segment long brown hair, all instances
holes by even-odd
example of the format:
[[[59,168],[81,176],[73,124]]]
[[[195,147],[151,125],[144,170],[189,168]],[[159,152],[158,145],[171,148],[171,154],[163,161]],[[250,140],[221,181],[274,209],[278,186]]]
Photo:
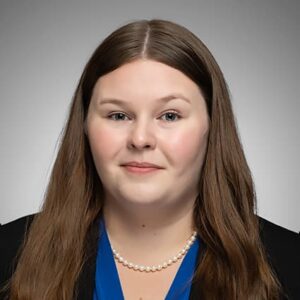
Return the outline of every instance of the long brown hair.
[[[279,299],[280,285],[268,262],[260,239],[254,186],[239,138],[228,91],[223,75],[213,56],[199,38],[182,26],[166,20],[153,19],[136,21],[126,24],[109,35],[97,48],[86,65],[73,97],[68,118],[63,133],[58,153],[53,168],[41,211],[34,219],[19,257],[17,266],[10,283],[10,299],[54,300],[58,299],[71,300],[76,292],[76,283],[87,255],[88,235],[102,211],[103,203],[103,187],[95,168],[85,130],[85,122],[93,88],[99,77],[112,71],[124,64],[140,58],[149,59],[164,63],[182,72],[199,86],[204,95],[210,120],[210,129],[206,156],[199,182],[199,194],[194,205],[194,221],[205,247],[194,277],[195,286],[200,299]]]

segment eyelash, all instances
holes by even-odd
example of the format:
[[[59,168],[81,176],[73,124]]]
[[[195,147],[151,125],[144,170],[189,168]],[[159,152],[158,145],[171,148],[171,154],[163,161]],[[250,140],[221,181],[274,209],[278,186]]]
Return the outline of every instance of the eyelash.
[[[178,121],[179,120],[182,118],[180,114],[174,111],[169,111],[167,112],[162,115],[171,114],[172,114],[176,116]],[[109,115],[108,114],[108,118],[114,121],[125,121],[123,120],[115,120],[111,117],[118,114],[126,116],[124,113],[120,112],[116,112],[114,113],[113,113]],[[173,122],[175,121],[170,121]]]

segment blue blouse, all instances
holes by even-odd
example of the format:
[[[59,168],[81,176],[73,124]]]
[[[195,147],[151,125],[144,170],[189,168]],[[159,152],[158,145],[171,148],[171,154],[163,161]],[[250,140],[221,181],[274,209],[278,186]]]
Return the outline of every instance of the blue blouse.
[[[106,230],[104,220],[102,217],[100,223],[100,236],[98,246],[98,252],[96,260],[95,286],[93,300],[124,300],[122,289],[109,239]],[[200,244],[200,240],[198,236],[184,257],[173,281],[165,299],[166,300],[188,300],[189,298],[191,286],[191,282],[195,269],[197,256]]]

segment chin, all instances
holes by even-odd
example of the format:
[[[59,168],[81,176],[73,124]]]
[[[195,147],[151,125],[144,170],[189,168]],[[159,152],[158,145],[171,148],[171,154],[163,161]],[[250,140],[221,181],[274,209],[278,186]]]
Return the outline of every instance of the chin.
[[[159,204],[161,203],[161,199],[165,199],[164,198],[163,196],[158,197],[158,196],[149,197],[149,195],[148,194],[146,198],[145,195],[146,194],[148,193],[142,193],[141,197],[137,195],[139,194],[123,196],[123,198],[122,202],[125,203],[129,203],[132,205],[139,205],[141,206],[146,205],[146,206],[150,205]]]

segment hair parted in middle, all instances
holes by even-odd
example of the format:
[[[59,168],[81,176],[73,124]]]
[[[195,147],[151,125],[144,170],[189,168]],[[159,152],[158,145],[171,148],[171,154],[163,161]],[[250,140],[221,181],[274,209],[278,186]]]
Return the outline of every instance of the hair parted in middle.
[[[205,100],[210,123],[207,150],[199,182],[199,193],[194,206],[194,222],[201,239],[203,248],[194,279],[199,299],[278,299],[279,284],[266,258],[260,239],[253,180],[240,142],[227,86],[223,75],[213,56],[200,39],[186,28],[173,22],[159,19],[133,21],[122,26],[105,38],[92,55],[83,71],[74,95],[56,159],[53,168],[41,211],[35,218],[31,226],[14,275],[11,281],[11,299],[73,299],[83,265],[91,258],[91,249],[95,249],[97,237],[97,221],[102,211],[104,195],[103,187],[94,165],[86,131],[86,119],[94,86],[99,78],[123,65],[139,59],[152,60],[163,63],[180,71],[197,84]]]

